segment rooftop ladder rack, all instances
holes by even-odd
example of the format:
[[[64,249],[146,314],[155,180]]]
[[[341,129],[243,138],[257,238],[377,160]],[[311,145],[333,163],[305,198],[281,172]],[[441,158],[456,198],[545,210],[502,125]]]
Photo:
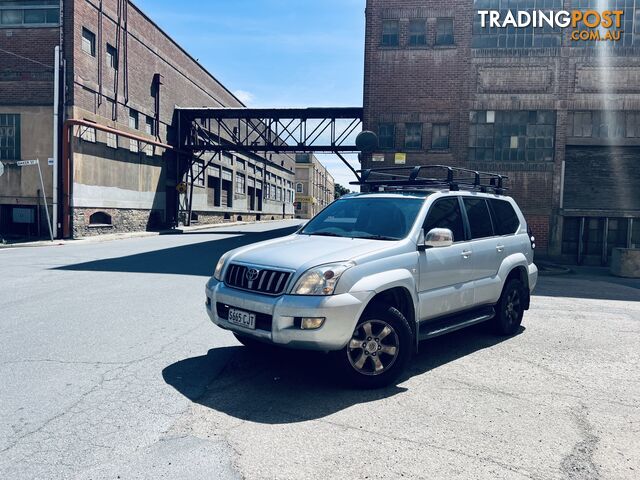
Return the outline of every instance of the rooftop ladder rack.
[[[376,192],[391,191],[424,190],[436,188],[440,189],[447,188],[452,191],[467,190],[502,195],[508,190],[505,186],[505,181],[509,177],[495,173],[481,172],[462,168],[443,165],[425,165],[419,166],[382,167],[360,170],[361,180],[349,184],[368,187],[370,191]],[[421,176],[422,172],[436,171],[435,175],[442,172],[443,176]]]

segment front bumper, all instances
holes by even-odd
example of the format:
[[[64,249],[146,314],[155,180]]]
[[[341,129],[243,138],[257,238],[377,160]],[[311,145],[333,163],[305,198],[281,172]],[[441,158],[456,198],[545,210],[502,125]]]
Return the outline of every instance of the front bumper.
[[[357,322],[361,314],[374,292],[348,293],[323,297],[287,295],[273,297],[230,288],[212,278],[206,285],[207,312],[212,322],[222,328],[266,342],[293,348],[327,351],[334,351],[343,348],[351,338]],[[260,314],[262,318],[271,317],[271,328],[251,330],[231,323],[218,315],[218,304]],[[316,330],[303,330],[295,325],[295,317],[322,317],[326,319],[322,327]]]

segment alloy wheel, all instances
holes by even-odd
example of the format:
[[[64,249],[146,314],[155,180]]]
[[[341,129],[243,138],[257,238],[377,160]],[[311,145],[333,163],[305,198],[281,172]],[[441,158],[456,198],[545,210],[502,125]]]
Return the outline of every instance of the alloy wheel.
[[[505,304],[505,316],[508,320],[510,324],[514,324],[518,321],[520,314],[520,307],[521,303],[520,299],[520,295],[517,289],[513,289],[508,295]]]
[[[386,322],[381,320],[368,320],[357,326],[349,343],[347,350],[348,359],[353,368],[361,374],[372,376],[381,374],[389,370],[393,365],[398,357],[399,349],[399,337],[393,327]]]

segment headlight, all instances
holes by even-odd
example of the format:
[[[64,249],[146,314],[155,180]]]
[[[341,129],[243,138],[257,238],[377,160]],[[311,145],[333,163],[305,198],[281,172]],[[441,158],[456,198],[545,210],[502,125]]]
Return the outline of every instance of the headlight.
[[[323,265],[312,268],[304,273],[295,285],[292,293],[296,295],[306,295],[323,296],[332,295],[341,276],[344,272],[356,264],[352,262],[345,262]]]
[[[222,271],[229,255],[229,253],[224,253],[226,254],[222,255],[217,264],[215,268],[214,274],[214,278],[218,281],[223,281],[222,276]]]

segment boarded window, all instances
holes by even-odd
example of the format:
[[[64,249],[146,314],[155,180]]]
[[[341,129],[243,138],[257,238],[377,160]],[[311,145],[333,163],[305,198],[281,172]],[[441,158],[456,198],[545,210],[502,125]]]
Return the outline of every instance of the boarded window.
[[[90,225],[112,225],[112,217],[105,212],[100,211],[93,213],[90,217]]]

